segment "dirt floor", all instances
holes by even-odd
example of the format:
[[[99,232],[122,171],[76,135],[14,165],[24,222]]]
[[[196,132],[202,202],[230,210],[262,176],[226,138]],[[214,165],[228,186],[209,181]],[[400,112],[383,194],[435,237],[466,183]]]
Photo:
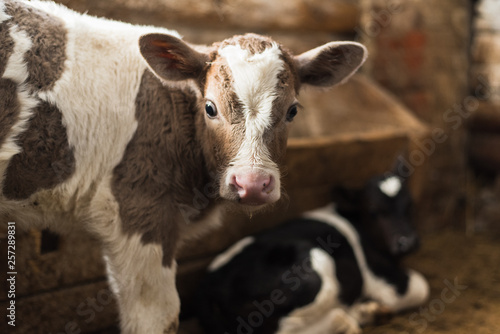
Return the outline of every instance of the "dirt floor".
[[[419,309],[410,311],[387,319],[380,320],[378,324],[365,328],[364,334],[409,334],[424,333],[428,334],[439,333],[461,334],[465,333],[484,334],[500,334],[500,237],[480,235],[467,238],[462,232],[447,231],[423,236],[423,243],[419,252],[406,260],[407,266],[423,273],[429,281],[431,288],[431,295],[429,301]],[[186,321],[181,324],[180,334],[202,334],[195,321]]]
[[[408,266],[421,272],[428,278],[431,288],[431,295],[429,301],[419,309],[394,317],[385,324],[366,328],[365,333],[376,334],[431,333],[451,333],[455,334],[470,333],[484,334],[488,333],[495,334],[500,333],[500,237],[482,236],[466,237],[463,233],[451,232],[446,232],[433,235],[425,235],[421,250],[406,261]],[[456,294],[451,294],[452,289]]]

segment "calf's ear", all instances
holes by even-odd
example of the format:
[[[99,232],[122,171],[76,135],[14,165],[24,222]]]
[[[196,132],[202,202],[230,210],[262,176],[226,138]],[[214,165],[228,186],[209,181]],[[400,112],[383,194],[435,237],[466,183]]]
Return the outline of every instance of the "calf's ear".
[[[165,80],[175,81],[200,78],[209,59],[208,55],[199,52],[177,37],[164,34],[154,33],[141,36],[139,42],[140,52],[146,61],[157,76]]]
[[[298,69],[298,73],[302,84],[324,87],[328,87],[346,81],[363,64],[367,57],[367,50],[363,45],[355,42],[331,42],[311,50],[295,57],[295,61]]]

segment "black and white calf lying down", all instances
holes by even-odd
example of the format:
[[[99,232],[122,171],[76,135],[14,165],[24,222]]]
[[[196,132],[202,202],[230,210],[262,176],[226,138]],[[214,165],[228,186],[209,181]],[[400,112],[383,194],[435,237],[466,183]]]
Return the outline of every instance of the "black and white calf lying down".
[[[378,313],[394,313],[420,305],[427,299],[429,292],[428,283],[420,273],[400,267],[400,257],[410,252],[418,246],[418,239],[410,221],[410,195],[405,183],[397,176],[375,177],[360,191],[343,193],[336,205],[332,204],[320,209],[309,212],[272,230],[242,239],[216,258],[209,267],[209,273],[200,288],[198,314],[200,321],[206,332],[212,334],[225,333],[302,333],[306,334],[361,333],[360,327],[373,321]]]

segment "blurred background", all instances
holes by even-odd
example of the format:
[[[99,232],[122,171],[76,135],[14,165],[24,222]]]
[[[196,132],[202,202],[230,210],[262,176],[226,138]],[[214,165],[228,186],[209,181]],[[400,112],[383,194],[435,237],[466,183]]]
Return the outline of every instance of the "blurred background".
[[[186,246],[180,251],[178,285],[185,307],[196,302],[191,296],[206,266],[215,255],[243,236],[278,224],[285,219],[328,202],[330,189],[335,186],[359,187],[371,176],[390,171],[398,160],[402,163],[416,204],[415,221],[422,238],[421,250],[406,260],[407,265],[422,272],[431,283],[431,300],[418,311],[406,313],[365,329],[365,333],[500,333],[500,249],[497,245],[500,237],[500,58],[500,1],[495,0],[202,0],[60,0],[59,2],[79,12],[140,24],[162,26],[179,31],[190,43],[208,44],[236,34],[251,32],[269,35],[297,54],[333,40],[355,40],[367,45],[370,55],[361,72],[344,85],[328,90],[317,91],[307,90],[300,94],[304,110],[294,121],[287,156],[287,171],[284,182],[289,199],[273,212],[248,217],[236,214],[227,217],[224,226],[207,237]],[[113,298],[108,289],[98,244],[90,237],[79,231],[73,235],[59,236],[46,231],[30,230],[18,238],[18,268],[25,268],[17,283],[19,324],[15,333],[116,333],[117,317]],[[452,303],[439,302],[446,282],[457,282],[467,286]],[[199,333],[195,321],[182,318],[181,333]]]

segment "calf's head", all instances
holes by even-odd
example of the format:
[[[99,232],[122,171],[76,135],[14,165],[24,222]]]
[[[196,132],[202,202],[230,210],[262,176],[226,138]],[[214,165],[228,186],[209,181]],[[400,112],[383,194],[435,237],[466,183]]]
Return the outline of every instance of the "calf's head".
[[[269,38],[253,34],[233,37],[208,47],[192,46],[173,36],[160,34],[151,34],[140,37],[140,50],[152,71],[163,81],[188,81],[194,84],[199,103],[196,120],[198,142],[202,147],[207,165],[212,175],[217,175],[220,198],[257,208],[277,201],[281,196],[280,169],[286,148],[287,128],[297,113],[298,107],[297,96],[301,87],[305,85],[328,87],[344,81],[356,71],[366,58],[366,50],[362,45],[352,42],[332,42],[296,56]]]
[[[350,189],[338,188],[334,190],[334,199],[337,204],[337,209],[339,213],[349,219],[366,240],[380,252],[398,258],[415,251],[419,245],[419,239],[418,234],[413,224],[412,214],[413,202],[406,180],[395,172],[373,177],[360,189]]]
[[[375,244],[392,255],[398,257],[403,256],[412,252],[418,248],[419,242],[419,238],[412,221],[412,201],[410,192],[408,188],[406,180],[399,176],[394,174],[375,177],[368,181],[363,193],[362,199],[362,203],[365,213],[365,227],[374,238]]]

